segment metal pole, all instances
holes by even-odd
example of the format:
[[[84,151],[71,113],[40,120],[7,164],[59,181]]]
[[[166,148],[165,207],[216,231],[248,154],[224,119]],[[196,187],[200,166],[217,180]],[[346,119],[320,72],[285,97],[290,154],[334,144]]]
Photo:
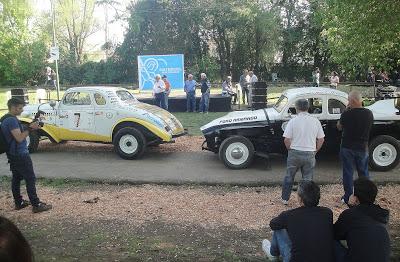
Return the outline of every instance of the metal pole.
[[[49,0],[51,1],[52,17],[53,36],[53,46],[56,46],[56,41],[55,24],[55,11],[54,0]],[[60,100],[60,89],[59,82],[58,65],[58,61],[59,60],[55,59],[56,73],[56,80],[57,96],[57,100]]]

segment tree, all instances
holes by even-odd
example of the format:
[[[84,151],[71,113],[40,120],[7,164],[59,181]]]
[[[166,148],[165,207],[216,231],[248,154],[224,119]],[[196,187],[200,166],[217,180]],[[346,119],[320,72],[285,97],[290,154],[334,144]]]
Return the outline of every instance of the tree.
[[[28,24],[33,22],[30,1],[21,1],[3,0],[3,10],[0,14],[0,84],[9,85],[13,85],[30,84],[39,80],[45,64],[45,60],[47,52],[46,43],[46,38],[42,31],[29,30]]]
[[[399,0],[387,0],[383,1],[377,0],[326,0],[327,8],[327,14],[324,23],[325,31],[332,54],[332,59],[339,64],[345,69],[354,72],[359,67],[365,70],[370,66],[387,69],[399,68],[400,64],[400,17],[398,14]]]
[[[98,31],[98,26],[94,16],[95,0],[58,0],[56,8],[57,14],[57,24],[59,35],[59,40],[66,46],[69,51],[69,55],[77,64],[81,64],[83,61],[84,48],[88,37]]]

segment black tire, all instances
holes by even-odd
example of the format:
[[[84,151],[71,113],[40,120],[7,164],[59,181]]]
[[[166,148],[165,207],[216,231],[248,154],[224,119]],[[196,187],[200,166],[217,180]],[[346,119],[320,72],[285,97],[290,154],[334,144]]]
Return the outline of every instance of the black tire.
[[[113,139],[114,148],[116,152],[121,158],[130,160],[131,159],[136,159],[141,157],[145,151],[146,145],[146,140],[144,135],[140,131],[133,127],[124,127],[117,131]],[[122,143],[123,147],[120,147]],[[137,143],[135,147],[136,141]]]
[[[224,162],[225,166],[231,169],[241,169],[245,168],[252,162],[254,155],[254,146],[248,138],[241,136],[232,136],[225,139],[220,146],[219,151],[219,155],[220,159]],[[234,156],[233,150],[237,150],[240,149],[238,155]],[[236,142],[237,147],[233,149],[229,147]],[[237,163],[233,162],[237,160]],[[230,152],[226,152],[229,150]]]
[[[398,140],[391,136],[385,135],[381,135],[372,139],[369,145],[369,164],[372,169],[379,171],[387,171],[391,170],[396,167],[399,163],[400,159],[400,144]]]
[[[27,140],[27,144],[29,152],[29,153],[33,153],[37,152],[39,144],[40,138],[40,137],[37,131],[31,131],[30,130],[29,135],[26,140]],[[23,124],[24,128],[24,130],[26,130],[28,129],[28,125],[27,124]]]

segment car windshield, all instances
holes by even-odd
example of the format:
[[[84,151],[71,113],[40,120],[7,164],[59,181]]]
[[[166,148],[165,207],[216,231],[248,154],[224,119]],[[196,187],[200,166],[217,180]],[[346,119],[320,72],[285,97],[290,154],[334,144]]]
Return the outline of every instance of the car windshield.
[[[125,90],[120,90],[116,91],[116,93],[117,95],[121,101],[129,103],[132,102],[136,102],[137,100],[131,93]]]
[[[284,108],[288,102],[288,98],[286,96],[282,95],[281,96],[278,100],[274,106],[274,109],[278,111],[280,113]]]

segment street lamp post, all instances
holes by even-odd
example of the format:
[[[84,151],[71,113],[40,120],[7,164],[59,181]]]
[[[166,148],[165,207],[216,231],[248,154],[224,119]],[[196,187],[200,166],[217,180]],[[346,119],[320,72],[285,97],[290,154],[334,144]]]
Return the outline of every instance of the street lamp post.
[[[55,9],[54,0],[49,0],[51,1],[52,17],[53,36],[53,45],[55,48],[56,44],[56,40],[55,25]],[[58,59],[55,59],[56,71],[56,80],[57,96],[57,100],[60,100],[60,90],[59,81],[58,64]]]

